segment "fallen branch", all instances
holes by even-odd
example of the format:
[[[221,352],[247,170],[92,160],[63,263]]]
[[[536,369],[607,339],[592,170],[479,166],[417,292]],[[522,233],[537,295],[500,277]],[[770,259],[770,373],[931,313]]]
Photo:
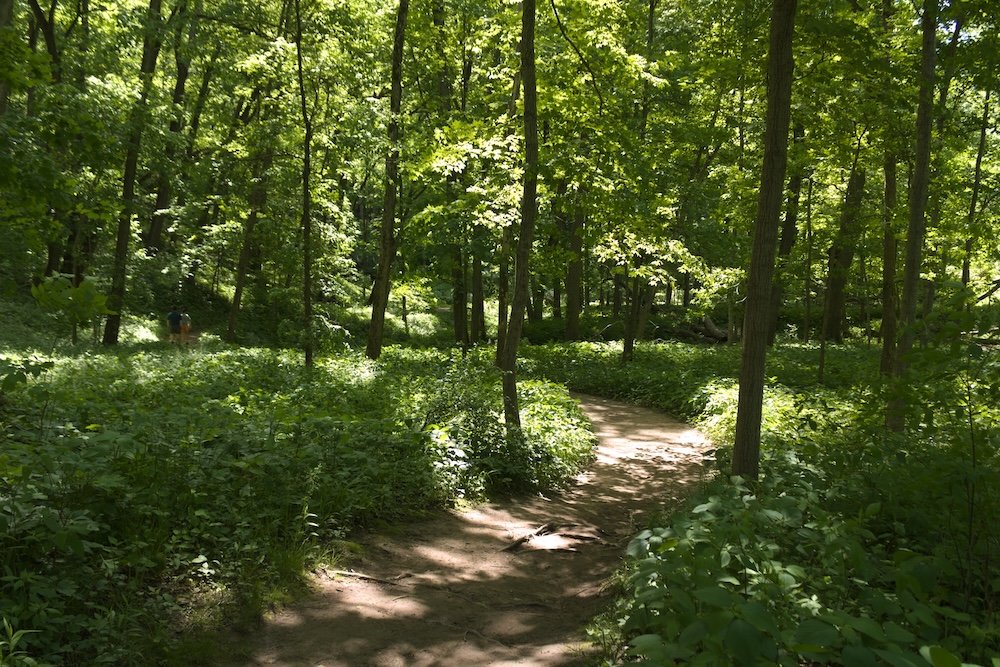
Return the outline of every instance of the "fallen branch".
[[[325,573],[364,580],[394,586],[398,586],[403,585],[398,581],[388,580],[361,573],[353,571],[337,570],[324,570]]]
[[[519,538],[512,543],[501,550],[505,552],[513,551],[528,541],[535,536],[548,533],[555,529],[555,525],[551,523],[546,523],[533,531]]]

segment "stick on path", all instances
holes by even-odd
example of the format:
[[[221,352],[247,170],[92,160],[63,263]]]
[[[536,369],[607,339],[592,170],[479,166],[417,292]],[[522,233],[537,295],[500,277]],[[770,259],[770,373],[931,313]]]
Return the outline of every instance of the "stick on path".
[[[605,583],[621,562],[625,546],[634,533],[645,527],[642,516],[670,508],[692,491],[704,470],[702,462],[711,445],[695,430],[656,411],[589,396],[576,396],[592,422],[600,442],[596,459],[570,489],[546,498],[536,497],[480,506],[471,511],[449,512],[378,535],[364,536],[364,557],[318,577],[316,594],[267,620],[263,628],[232,653],[244,655],[227,664],[242,667],[559,667],[586,664],[589,651],[582,627],[611,601]]]

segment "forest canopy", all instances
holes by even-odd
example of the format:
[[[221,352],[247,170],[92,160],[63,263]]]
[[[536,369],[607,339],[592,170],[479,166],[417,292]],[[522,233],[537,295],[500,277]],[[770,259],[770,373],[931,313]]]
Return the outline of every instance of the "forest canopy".
[[[653,405],[696,419],[733,448],[719,448],[723,471],[690,511],[640,534],[628,549],[635,562],[615,639],[638,661],[726,660],[751,641],[737,664],[961,664],[952,652],[996,664],[997,424],[1000,269],[1000,165],[994,87],[1000,49],[996,0],[522,0],[0,0],[0,307],[6,315],[0,369],[0,415],[9,446],[0,458],[4,557],[0,665],[17,636],[55,665],[75,650],[132,664],[177,648],[161,618],[187,608],[173,597],[218,587],[230,604],[260,610],[269,603],[260,581],[278,587],[299,576],[319,548],[365,522],[401,517],[400,507],[434,506],[502,491],[557,487],[586,460],[592,443],[566,387]],[[176,437],[163,383],[190,372],[180,410],[193,431]],[[167,311],[193,317],[196,352],[168,347]],[[698,579],[692,598],[676,572]]]

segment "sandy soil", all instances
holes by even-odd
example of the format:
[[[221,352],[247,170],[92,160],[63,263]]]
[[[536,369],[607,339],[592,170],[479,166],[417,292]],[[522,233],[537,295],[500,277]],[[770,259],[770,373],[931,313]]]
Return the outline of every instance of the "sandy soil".
[[[700,478],[708,444],[698,432],[655,411],[588,396],[578,396],[600,439],[596,462],[568,490],[546,498],[534,497],[481,506],[465,512],[450,512],[385,533],[362,536],[363,555],[336,572],[318,572],[315,595],[271,617],[242,653],[253,658],[235,665],[297,667],[549,667],[587,664],[594,654],[581,628],[610,602],[607,579],[620,564],[626,543],[643,524],[643,516],[672,507]]]

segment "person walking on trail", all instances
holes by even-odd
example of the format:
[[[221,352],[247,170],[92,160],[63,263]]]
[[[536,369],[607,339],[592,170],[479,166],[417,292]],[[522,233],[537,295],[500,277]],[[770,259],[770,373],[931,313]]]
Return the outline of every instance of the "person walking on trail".
[[[189,334],[191,327],[191,319],[189,315],[186,311],[181,312],[180,325],[180,333],[181,343],[188,345],[189,343]]]
[[[178,342],[181,336],[181,324],[182,316],[178,307],[174,305],[166,317],[169,330],[169,342],[172,343]]]

